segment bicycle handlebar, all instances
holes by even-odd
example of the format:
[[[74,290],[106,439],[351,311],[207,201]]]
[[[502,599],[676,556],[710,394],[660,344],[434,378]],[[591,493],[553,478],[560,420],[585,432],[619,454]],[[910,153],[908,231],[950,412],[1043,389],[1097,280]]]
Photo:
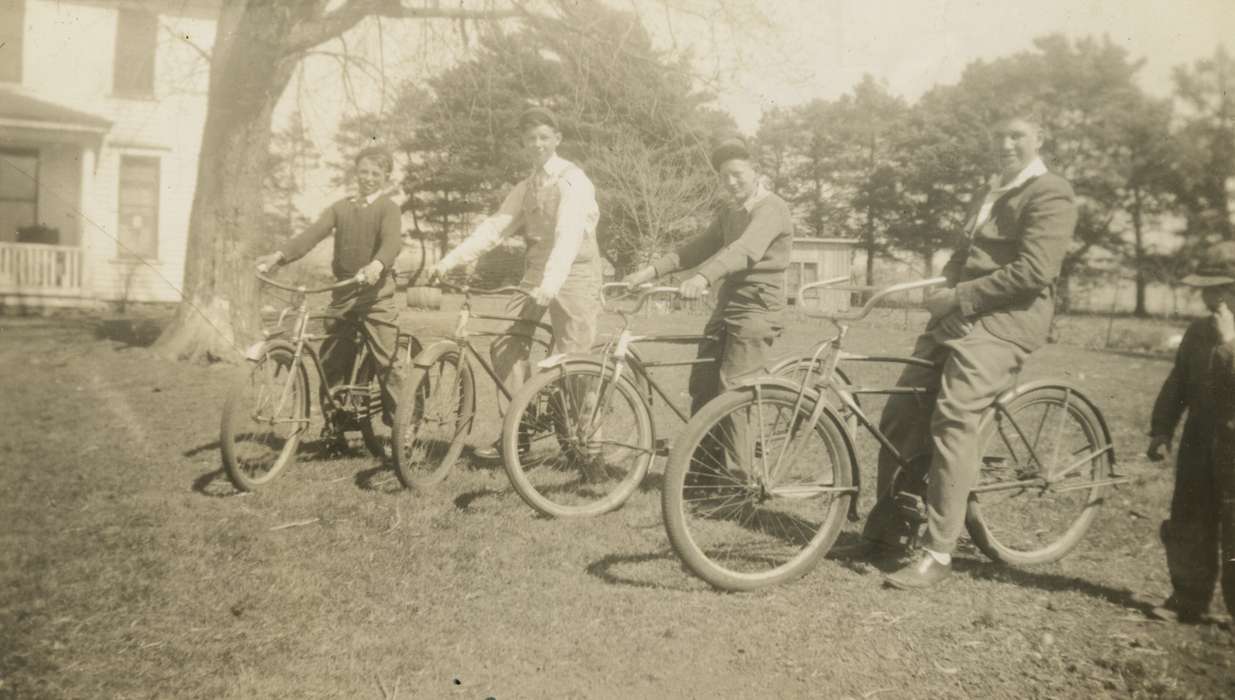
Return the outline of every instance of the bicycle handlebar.
[[[638,301],[632,309],[619,311],[622,315],[635,314],[642,310],[650,298],[658,294],[680,296],[680,288],[673,286],[651,286],[647,284],[635,285],[633,286],[625,282],[614,282],[602,284],[602,304],[608,302],[606,291],[611,288],[621,288],[630,291],[637,291],[639,295]],[[629,293],[619,298],[629,297]]]
[[[496,288],[489,289],[469,286],[470,285],[455,285],[439,280],[431,285],[443,290],[460,293],[467,295],[473,294],[486,295],[498,295],[513,292],[527,296],[531,296],[531,292],[523,287],[508,285]]]
[[[329,292],[351,286],[360,282],[361,276],[359,273],[354,277],[331,285],[317,288],[308,288],[304,286],[293,286],[277,281],[261,272],[256,272],[255,274],[258,280],[265,284],[281,289],[292,292],[306,294],[313,294]]]
[[[856,321],[865,318],[880,300],[890,295],[938,285],[946,282],[946,277],[937,277],[890,285],[885,287],[852,286],[838,287],[830,286],[846,280],[850,277],[844,276],[803,285],[798,291],[799,301],[803,298],[804,293],[818,288],[829,287],[830,290],[856,292],[874,292],[862,307],[855,312],[839,313],[812,311],[802,306],[802,313],[808,316],[818,318],[827,318],[834,321]]]

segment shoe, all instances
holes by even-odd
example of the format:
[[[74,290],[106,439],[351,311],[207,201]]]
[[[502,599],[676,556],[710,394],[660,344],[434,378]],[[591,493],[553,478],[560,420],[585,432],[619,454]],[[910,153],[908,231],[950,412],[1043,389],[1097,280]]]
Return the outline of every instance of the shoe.
[[[1197,624],[1203,620],[1204,614],[1199,610],[1180,606],[1176,597],[1172,595],[1160,605],[1150,609],[1146,614],[1152,619],[1183,624]]]
[[[473,455],[479,459],[488,460],[495,460],[500,459],[501,455],[499,444],[496,440],[495,442],[489,445],[478,447],[473,450]]]
[[[864,538],[860,538],[852,543],[833,547],[828,554],[829,558],[847,560],[876,561],[888,561],[898,559],[905,555],[908,550],[903,546]]]
[[[914,562],[885,577],[885,584],[891,587],[903,590],[911,590],[924,589],[933,586],[949,576],[952,572],[951,564],[945,565],[938,562],[930,553],[923,551]]]

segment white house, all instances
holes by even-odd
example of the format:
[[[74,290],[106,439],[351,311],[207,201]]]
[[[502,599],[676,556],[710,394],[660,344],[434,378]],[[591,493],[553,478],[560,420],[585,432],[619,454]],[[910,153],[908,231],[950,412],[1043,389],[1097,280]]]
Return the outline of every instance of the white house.
[[[182,282],[189,219],[206,108],[209,64],[206,56],[214,41],[219,0],[142,1],[138,0],[3,0],[0,4],[0,307],[90,304],[100,300],[175,301]]]

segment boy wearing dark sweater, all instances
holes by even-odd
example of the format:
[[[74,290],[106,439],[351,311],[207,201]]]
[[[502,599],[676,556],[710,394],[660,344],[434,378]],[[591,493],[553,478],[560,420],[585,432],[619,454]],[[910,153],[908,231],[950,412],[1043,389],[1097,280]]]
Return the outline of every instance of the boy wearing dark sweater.
[[[357,279],[358,284],[334,291],[327,313],[353,323],[328,324],[330,336],[321,345],[322,368],[331,387],[347,380],[358,348],[354,342],[353,322],[361,325],[370,350],[383,369],[381,380],[387,422],[393,417],[399,376],[402,368],[398,366],[396,348],[398,308],[394,300],[395,284],[393,264],[401,248],[400,228],[401,214],[399,207],[381,189],[392,172],[392,156],[386,149],[374,146],[361,150],[353,160],[357,194],[335,202],[313,224],[273,253],[257,258],[259,272],[300,259],[333,233],[334,239],[332,270],[337,280]]]
[[[1235,614],[1235,315],[1235,242],[1224,242],[1210,247],[1197,273],[1184,278],[1183,283],[1199,288],[1211,315],[1193,322],[1188,328],[1177,351],[1175,363],[1154,404],[1148,457],[1155,461],[1163,460],[1162,447],[1169,449],[1177,423],[1186,410],[1187,416],[1178,450],[1174,489],[1169,518],[1161,527],[1173,592],[1165,603],[1152,611],[1154,617],[1188,622],[1199,622],[1208,610],[1216,582],[1219,578],[1228,613]]]
[[[635,286],[677,270],[695,268],[695,273],[680,286],[680,295],[688,299],[700,297],[712,284],[720,284],[715,310],[704,327],[704,334],[715,339],[701,344],[698,356],[718,361],[693,365],[688,385],[693,413],[733,383],[737,376],[767,368],[773,343],[784,327],[782,316],[785,306],[784,272],[789,265],[794,223],[786,201],[764,188],[751,163],[751,154],[740,140],[723,141],[711,154],[711,161],[730,199],[705,232],[685,242],[677,250],[660,257],[648,266],[627,276],[624,281]]]

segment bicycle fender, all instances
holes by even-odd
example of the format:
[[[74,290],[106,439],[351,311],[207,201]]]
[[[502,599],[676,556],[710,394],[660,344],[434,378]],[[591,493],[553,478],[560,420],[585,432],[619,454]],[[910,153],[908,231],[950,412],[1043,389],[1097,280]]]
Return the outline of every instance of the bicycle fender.
[[[293,344],[285,340],[279,339],[262,339],[254,342],[247,347],[244,352],[244,356],[247,361],[256,363],[269,351],[276,348],[285,350],[290,353],[294,354],[295,348]]]
[[[562,366],[571,363],[583,362],[588,364],[597,365],[601,364],[597,356],[583,353],[559,353],[554,355],[549,356],[537,363],[538,369],[550,369]]]
[[[429,368],[433,363],[434,359],[444,352],[451,351],[462,353],[462,349],[454,341],[448,340],[438,340],[422,348],[411,361],[411,366],[419,368]]]
[[[1072,397],[1080,400],[1090,411],[1098,421],[1106,444],[1110,446],[1110,454],[1112,465],[1116,463],[1117,458],[1109,427],[1106,419],[1096,403],[1074,385],[1063,380],[1047,378],[1036,380],[1023,384],[1019,384],[1006,391],[996,399],[996,403],[1005,405],[1021,396],[1040,389],[1055,389],[1068,391]],[[992,410],[987,416],[979,430],[984,429],[989,421],[993,420],[995,414]]]

